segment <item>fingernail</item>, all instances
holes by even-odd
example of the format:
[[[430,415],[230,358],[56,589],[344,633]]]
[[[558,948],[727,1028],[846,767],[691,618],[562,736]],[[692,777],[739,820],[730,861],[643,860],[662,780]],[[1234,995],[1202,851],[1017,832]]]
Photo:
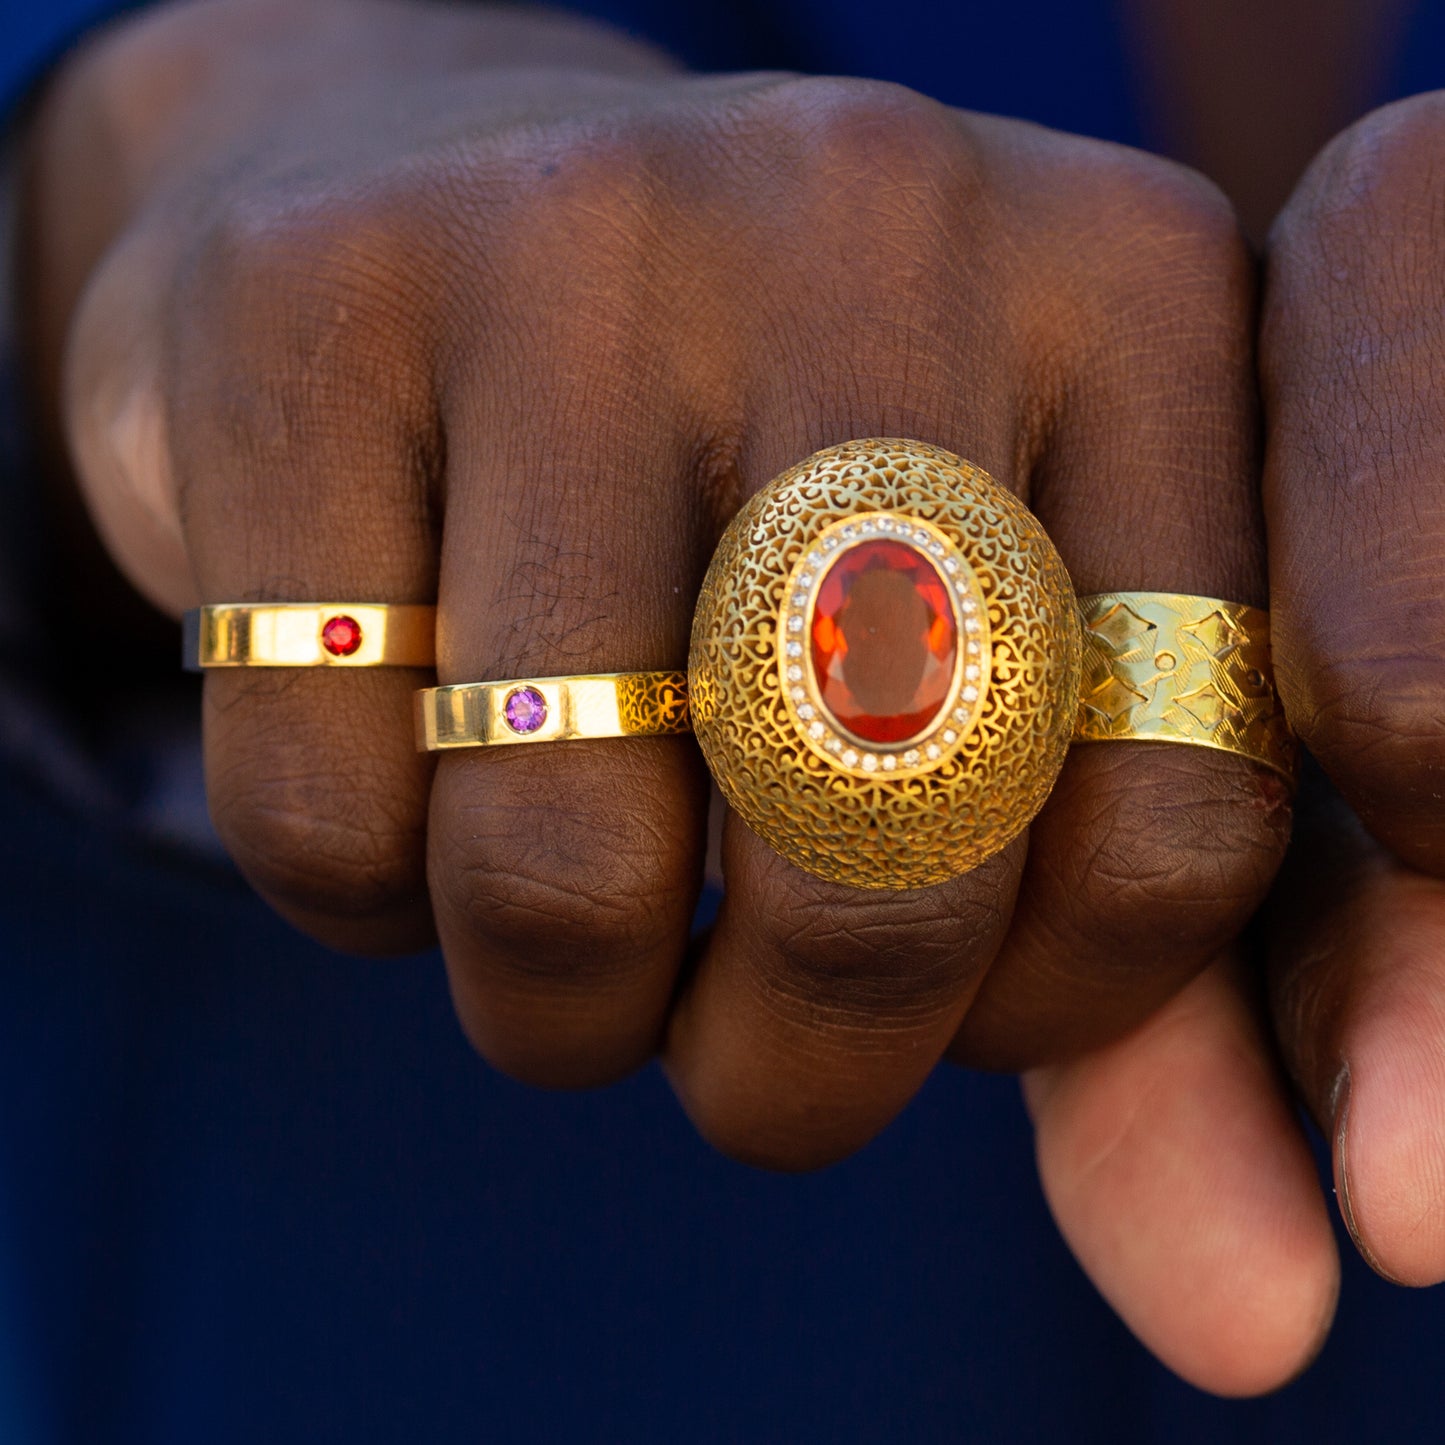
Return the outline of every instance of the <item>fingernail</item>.
[[[1332,1124],[1335,1141],[1337,1146],[1341,1144],[1344,1136],[1345,1116],[1350,1084],[1350,1070],[1348,1062],[1344,1062],[1341,1066],[1330,1086],[1327,1107]]]
[[[1350,1196],[1347,1154],[1350,1082],[1349,1064],[1344,1063],[1330,1086],[1328,1107],[1332,1121],[1334,1164],[1337,1196],[1342,1217],[1348,1231],[1357,1248],[1364,1255],[1365,1248],[1358,1231]]]
[[[1393,1283],[1399,1283],[1381,1264],[1363,1239],[1357,1223],[1351,1197],[1348,1157],[1348,1139],[1351,1080],[1350,1068],[1347,1061],[1341,1068],[1330,1088],[1330,1107],[1333,1118],[1333,1147],[1337,1197],[1342,1218],[1353,1243],[1363,1259],[1377,1274]]]

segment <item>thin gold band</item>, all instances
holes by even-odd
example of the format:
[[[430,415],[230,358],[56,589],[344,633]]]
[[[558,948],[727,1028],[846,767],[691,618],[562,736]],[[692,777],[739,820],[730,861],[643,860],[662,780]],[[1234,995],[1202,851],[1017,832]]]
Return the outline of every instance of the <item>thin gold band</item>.
[[[1210,597],[1169,593],[1121,592],[1082,597],[1079,602],[1083,631],[1083,672],[1075,741],[1162,741],[1214,748],[1250,758],[1293,780],[1297,766],[1297,746],[1274,687],[1267,611]]]
[[[189,671],[234,667],[362,667],[375,666],[434,667],[436,607],[429,605],[324,602],[271,604],[212,604],[184,614],[183,663]]]
[[[430,752],[452,749],[597,738],[663,735],[690,732],[687,678],[680,670],[529,678],[444,686],[419,690],[415,696],[417,749]]]

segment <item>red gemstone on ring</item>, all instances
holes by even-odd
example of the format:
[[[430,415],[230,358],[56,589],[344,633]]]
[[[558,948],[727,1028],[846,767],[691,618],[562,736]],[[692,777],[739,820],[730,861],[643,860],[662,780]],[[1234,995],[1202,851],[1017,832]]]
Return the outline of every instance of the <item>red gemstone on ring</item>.
[[[878,744],[899,743],[921,734],[935,721],[949,699],[959,650],[957,627],[946,583],[931,561],[915,547],[893,539],[866,541],[840,554],[826,572],[817,593],[811,631],[813,671],[822,701],[840,727],[859,739]]]
[[[321,641],[324,648],[334,656],[350,656],[356,652],[362,641],[362,631],[358,622],[348,615],[338,615],[327,619],[321,630]]]

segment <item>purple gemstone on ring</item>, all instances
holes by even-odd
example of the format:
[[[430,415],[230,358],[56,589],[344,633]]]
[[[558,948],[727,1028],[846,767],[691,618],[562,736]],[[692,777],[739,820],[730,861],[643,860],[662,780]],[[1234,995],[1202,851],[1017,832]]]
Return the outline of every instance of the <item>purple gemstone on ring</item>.
[[[507,697],[504,707],[504,716],[509,727],[515,732],[523,735],[533,733],[543,725],[547,717],[547,707],[545,699],[535,688],[524,686],[513,690]]]

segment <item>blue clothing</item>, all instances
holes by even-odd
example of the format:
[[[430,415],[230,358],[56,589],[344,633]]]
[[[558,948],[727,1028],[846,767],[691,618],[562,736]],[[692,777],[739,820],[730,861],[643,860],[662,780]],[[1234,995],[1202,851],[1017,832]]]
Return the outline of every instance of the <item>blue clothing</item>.
[[[271,917],[233,877],[143,854],[9,781],[0,785],[0,872],[6,994],[0,1036],[0,1441],[196,1443],[478,1441],[495,1442],[1018,1442],[1318,1445],[1321,1440],[1434,1441],[1445,1396],[1436,1360],[1443,1299],[1395,1290],[1374,1278],[1347,1246],[1344,1307],[1325,1357],[1300,1383],[1262,1403],[1215,1402],[1176,1382],[1132,1341],[1078,1272],[1049,1222],[1034,1179],[1028,1132],[1012,1081],[942,1070],[895,1126],[857,1158],[814,1177],[775,1177],[725,1162],[696,1140],[655,1070],[611,1090],[568,1097],[508,1084],[476,1062],[456,1029],[437,959],[378,963],[329,956]]]
[[[1328,1440],[1435,1441],[1445,1403],[1435,1341],[1445,1336],[1445,1295],[1399,1292],[1374,1278],[1342,1239],[1346,1275],[1339,1321],[1323,1358],[1302,1380],[1264,1402],[1215,1402],[1174,1380],[1132,1341],[1077,1270],[1043,1209],[1015,1083],[944,1068],[887,1134],[856,1158],[814,1177],[770,1177],[721,1160],[695,1139],[655,1069],[611,1090],[569,1097],[516,1087],[480,1065],[460,1038],[436,956],[388,964],[344,959],[307,942],[269,914],[227,867],[171,843],[79,747],[44,759],[35,735],[0,709],[0,1431],[0,1445],[447,1441],[707,1442],[1020,1442],[1315,1445]],[[1108,3],[936,8],[895,0],[884,28],[860,0],[678,5],[592,5],[706,66],[778,65],[888,76],[958,103],[1135,142],[1142,136]],[[0,91],[12,95],[66,34],[109,6],[88,0],[0,6],[7,42]],[[0,678],[17,719],[45,705]],[[1443,5],[1421,13],[1417,36],[1445,23]]]

